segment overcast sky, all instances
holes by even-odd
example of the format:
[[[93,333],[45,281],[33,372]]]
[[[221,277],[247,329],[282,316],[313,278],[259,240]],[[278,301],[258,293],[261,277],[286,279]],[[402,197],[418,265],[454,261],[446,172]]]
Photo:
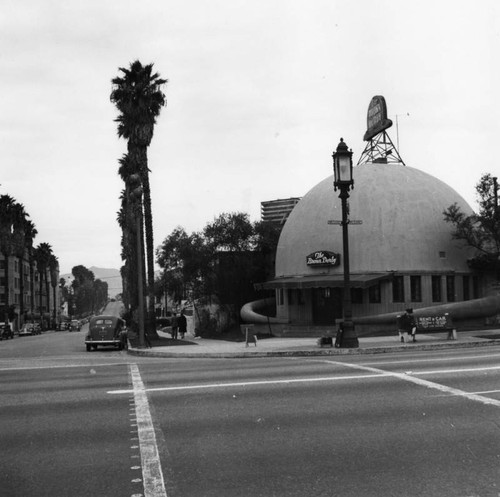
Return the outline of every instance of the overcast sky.
[[[62,274],[76,265],[120,268],[120,230],[116,221],[122,184],[117,173],[119,159],[126,151],[126,142],[117,138],[114,106],[110,103],[111,79],[135,60],[155,64],[155,69],[169,81],[164,89],[168,103],[159,117],[149,154],[156,247],[179,224],[189,232],[198,231],[222,212],[247,211],[252,221],[260,219],[260,201],[303,195],[332,172],[331,154],[342,136],[358,160],[363,149],[368,105],[373,95],[385,95],[389,116],[396,124],[388,131],[407,166],[422,170],[448,183],[475,208],[475,186],[484,172],[500,176],[497,154],[500,132],[499,116],[500,4],[497,0],[377,0],[140,0],[0,0],[0,165],[0,194],[8,194],[24,205],[40,233],[34,243],[48,242],[59,260]],[[370,192],[355,192],[369,198]]]

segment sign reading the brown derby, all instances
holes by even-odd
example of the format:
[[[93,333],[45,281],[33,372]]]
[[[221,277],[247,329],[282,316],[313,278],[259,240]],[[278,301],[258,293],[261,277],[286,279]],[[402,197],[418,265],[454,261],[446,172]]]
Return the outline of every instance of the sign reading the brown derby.
[[[306,262],[308,266],[314,266],[318,267],[325,266],[335,266],[339,265],[340,261],[340,255],[329,251],[317,251],[310,254],[306,257]]]
[[[387,108],[384,96],[374,96],[370,103],[367,116],[367,131],[365,132],[364,139],[366,141],[370,140],[379,133],[392,126],[392,121],[387,118]]]

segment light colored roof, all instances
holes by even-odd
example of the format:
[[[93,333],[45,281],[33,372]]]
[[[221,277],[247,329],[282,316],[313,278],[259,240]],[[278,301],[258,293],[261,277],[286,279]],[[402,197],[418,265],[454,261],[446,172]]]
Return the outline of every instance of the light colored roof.
[[[369,164],[354,167],[354,188],[350,193],[350,220],[362,220],[362,224],[349,224],[350,272],[362,274],[376,272],[401,271],[469,271],[465,260],[471,255],[471,251],[463,248],[463,244],[451,239],[451,226],[443,220],[443,211],[456,202],[466,214],[472,214],[472,209],[458,193],[442,181],[420,170],[397,164]],[[303,275],[329,275],[342,274],[344,266],[314,268],[306,265],[306,255],[316,251],[328,251],[342,253],[342,226],[328,224],[328,220],[342,220],[341,202],[333,187],[333,176],[322,181],[308,192],[295,207],[282,230],[276,254],[276,278]]]

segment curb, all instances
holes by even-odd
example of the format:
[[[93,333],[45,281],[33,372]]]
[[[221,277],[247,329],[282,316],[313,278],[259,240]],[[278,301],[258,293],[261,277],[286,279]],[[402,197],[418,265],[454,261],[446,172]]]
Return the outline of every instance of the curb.
[[[435,350],[453,348],[459,349],[466,348],[475,348],[496,345],[500,345],[500,339],[490,339],[483,341],[446,343],[409,345],[399,345],[387,347],[378,347],[351,349],[334,348],[330,349],[304,350],[279,350],[260,352],[262,351],[232,352],[221,352],[179,353],[167,351],[155,351],[151,349],[138,349],[129,347],[127,353],[131,355],[146,357],[167,358],[213,358],[217,359],[222,358],[232,358],[236,359],[251,358],[282,357],[333,356],[383,354],[394,352],[401,352],[418,350],[420,351]]]

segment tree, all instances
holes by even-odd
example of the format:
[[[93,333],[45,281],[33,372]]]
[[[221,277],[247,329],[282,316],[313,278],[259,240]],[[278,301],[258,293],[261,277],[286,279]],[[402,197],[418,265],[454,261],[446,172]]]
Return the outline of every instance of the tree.
[[[212,271],[213,253],[200,233],[193,233],[189,236],[182,227],[176,227],[157,250],[157,262],[164,271],[164,277],[172,297],[176,302],[188,298],[189,300],[198,299],[210,294],[212,286]]]
[[[249,250],[253,248],[254,242],[254,227],[249,220],[249,216],[245,213],[240,212],[236,213],[222,213],[211,223],[207,224],[202,232],[215,251],[222,251],[233,252]]]
[[[489,174],[484,174],[476,185],[476,191],[479,207],[478,214],[465,215],[456,203],[447,208],[443,213],[445,220],[453,225],[452,239],[460,240],[476,250],[476,255],[467,261],[472,269],[480,271],[493,271],[500,280],[500,210],[498,204],[498,187],[496,179]]]
[[[74,305],[75,315],[84,316],[96,312],[107,304],[108,294],[108,284],[99,279],[95,279],[94,273],[83,265],[79,265],[72,268],[72,274],[74,278],[72,285],[71,305]],[[69,299],[70,295],[69,291],[63,288],[63,294]],[[65,282],[62,278],[61,281],[64,287]]]
[[[117,219],[122,231],[122,236],[121,240],[122,248],[121,254],[124,265],[121,270],[124,290],[124,304],[129,309],[129,313],[137,324],[139,319],[139,301],[138,282],[139,268],[144,276],[140,279],[146,282],[143,256],[145,249],[141,226],[142,214],[142,189],[140,176],[134,172],[134,164],[127,153],[119,160],[120,164],[119,173],[125,184],[125,188],[121,195],[121,207]]]
[[[137,60],[131,64],[129,69],[119,68],[123,76],[112,79],[113,88],[110,97],[120,113],[116,120],[118,124],[118,135],[128,140],[128,155],[133,164],[134,172],[140,174],[144,196],[144,217],[146,244],[146,252],[149,305],[149,331],[155,334],[154,267],[154,243],[153,234],[152,211],[147,154],[147,149],[151,142],[153,136],[154,126],[162,108],[167,103],[161,88],[168,80],[161,79],[159,73],[153,73],[153,64],[143,65]]]
[[[58,285],[59,269],[59,265],[58,258],[54,254],[50,254],[48,266],[50,275],[50,283],[52,287],[53,299],[53,317],[52,315],[54,325],[56,324],[57,314],[57,308],[56,289]]]
[[[241,305],[256,297],[253,285],[266,279],[270,272],[280,230],[260,223],[251,223],[246,213],[223,213],[206,225],[202,232],[189,234],[181,227],[177,227],[164,241],[157,251],[157,261],[162,270],[162,285],[175,302],[187,297],[191,300],[209,301],[215,296],[220,304],[231,310],[234,319],[237,319]]]
[[[34,258],[36,262],[39,275],[39,306],[41,323],[43,323],[43,288],[45,282],[45,291],[47,302],[47,311],[50,312],[49,305],[49,284],[47,278],[47,271],[52,253],[52,247],[47,243],[43,242],[36,247],[34,253]]]

